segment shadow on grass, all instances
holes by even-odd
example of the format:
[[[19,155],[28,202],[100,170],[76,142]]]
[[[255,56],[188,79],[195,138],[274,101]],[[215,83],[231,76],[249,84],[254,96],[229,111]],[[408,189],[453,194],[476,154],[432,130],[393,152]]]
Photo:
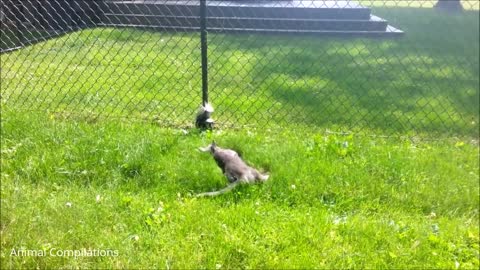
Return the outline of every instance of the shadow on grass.
[[[217,80],[212,80],[214,90],[227,88],[236,81],[233,76],[243,76],[241,90],[251,96],[260,94],[273,98],[274,102],[261,104],[273,114],[274,121],[297,122],[324,127],[338,126],[349,129],[366,128],[388,134],[413,132],[434,134],[443,133],[472,136],[478,136],[479,104],[479,50],[478,12],[467,11],[460,15],[446,15],[432,9],[410,8],[375,8],[373,13],[387,19],[395,26],[405,31],[407,35],[398,39],[351,39],[343,38],[272,36],[266,38],[250,35],[218,35],[211,38],[210,45],[213,62],[211,77],[223,76]],[[235,56],[239,52],[249,59],[246,63],[235,63],[235,58],[223,57],[230,55]],[[273,108],[276,102],[281,104],[281,108]],[[259,117],[252,113],[248,118]]]

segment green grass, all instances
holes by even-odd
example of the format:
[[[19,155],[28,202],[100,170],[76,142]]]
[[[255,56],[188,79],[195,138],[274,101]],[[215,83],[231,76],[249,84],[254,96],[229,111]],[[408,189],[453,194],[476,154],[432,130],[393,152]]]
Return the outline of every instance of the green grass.
[[[479,269],[479,148],[478,143],[479,99],[478,12],[468,11],[461,15],[447,15],[425,8],[375,8],[374,12],[408,33],[403,38],[391,40],[238,35],[210,35],[210,97],[216,108],[215,117],[221,127],[213,132],[201,133],[189,127],[200,98],[199,46],[198,35],[108,29],[90,29],[74,33],[1,56],[1,162],[0,269],[49,268],[192,268],[228,269],[235,268],[448,268]],[[195,199],[190,195],[225,187],[226,181],[210,156],[196,150],[213,140],[225,147],[236,149],[251,164],[271,174],[271,180],[265,184],[238,188],[229,194],[209,199]],[[12,250],[78,250],[85,249],[118,251],[117,257],[11,256]],[[349,136],[326,131],[354,131]],[[402,135],[388,138],[373,135],[391,134]],[[232,123],[242,128],[224,128]],[[440,135],[442,140],[427,140]]]
[[[282,268],[407,268],[454,268],[457,263],[462,268],[479,268],[479,220],[478,146],[467,141],[418,142],[356,136],[345,136],[287,131],[274,134],[254,129],[231,132],[225,129],[201,135],[192,129],[186,136],[181,130],[161,128],[155,125],[103,121],[95,123],[61,119],[51,116],[4,111],[2,118],[2,155],[1,268],[68,268],[85,267],[148,268]],[[250,163],[271,173],[271,180],[263,185],[243,187],[229,194],[211,199],[194,199],[189,195],[222,188],[226,183],[212,158],[196,149],[209,143],[213,138],[222,146],[238,149]],[[77,250],[84,248],[118,250],[118,257],[10,257],[12,248]]]

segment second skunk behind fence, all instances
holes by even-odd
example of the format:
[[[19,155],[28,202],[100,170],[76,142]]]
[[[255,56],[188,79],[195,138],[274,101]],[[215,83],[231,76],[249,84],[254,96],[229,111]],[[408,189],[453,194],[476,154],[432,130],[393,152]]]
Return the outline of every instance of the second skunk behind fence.
[[[218,147],[214,142],[206,147],[198,149],[203,152],[210,152],[212,155],[215,161],[229,181],[229,185],[225,188],[218,191],[197,194],[196,197],[211,196],[216,196],[227,192],[233,189],[239,184],[251,184],[259,182],[264,182],[269,179],[269,175],[262,174],[255,169],[247,165],[240,157],[237,152],[230,149],[225,149]]]

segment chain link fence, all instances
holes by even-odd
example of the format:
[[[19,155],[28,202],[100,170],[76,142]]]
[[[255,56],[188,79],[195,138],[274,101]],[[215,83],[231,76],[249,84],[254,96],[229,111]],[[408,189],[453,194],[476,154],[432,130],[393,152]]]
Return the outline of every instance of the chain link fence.
[[[280,1],[211,1],[207,4],[206,23],[208,51],[208,96],[215,109],[213,116],[218,126],[280,127],[389,135],[462,136],[479,137],[479,1],[310,1],[302,0]],[[163,125],[182,127],[193,125],[196,111],[202,100],[201,44],[200,39],[200,1],[132,0],[70,0],[2,0],[1,5],[1,94],[3,110],[39,110],[66,116],[111,117],[156,121]]]

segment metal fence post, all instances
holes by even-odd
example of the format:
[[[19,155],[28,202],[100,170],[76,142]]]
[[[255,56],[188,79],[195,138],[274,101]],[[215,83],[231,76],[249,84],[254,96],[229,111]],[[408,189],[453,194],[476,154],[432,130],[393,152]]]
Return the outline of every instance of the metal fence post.
[[[207,40],[206,17],[207,9],[206,4],[206,0],[200,0],[200,17],[201,39],[201,50],[202,72],[202,102],[204,106],[208,103],[208,68],[207,45]]]

